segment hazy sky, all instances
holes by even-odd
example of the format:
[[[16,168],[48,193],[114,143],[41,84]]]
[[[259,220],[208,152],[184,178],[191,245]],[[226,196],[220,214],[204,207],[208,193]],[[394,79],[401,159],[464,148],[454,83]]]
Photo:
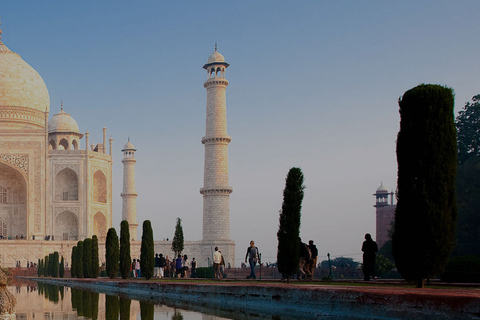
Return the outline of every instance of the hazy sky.
[[[4,43],[38,71],[47,85],[51,100],[51,115],[58,112],[63,98],[64,109],[76,119],[82,132],[89,131],[91,144],[101,142],[103,125],[114,140],[114,225],[118,230],[121,217],[122,149],[129,136],[136,147],[137,218],[140,226],[146,218],[152,221],[155,239],[173,238],[176,217],[181,217],[186,240],[200,240],[202,236],[202,199],[204,147],[200,140],[205,135],[206,71],[202,69],[217,42],[219,51],[230,65],[226,72],[228,131],[232,139],[229,148],[230,185],[234,189],[230,199],[231,238],[236,242],[236,265],[243,260],[249,240],[255,240],[266,262],[276,261],[278,218],[286,176],[290,168],[296,166],[304,171],[306,186],[302,212],[301,238],[305,241],[313,238],[319,249],[320,261],[329,253],[334,257],[345,255],[361,261],[361,245],[365,232],[375,233],[374,193],[382,181],[389,190],[396,187],[395,141],[399,126],[398,99],[405,91],[421,83],[448,85],[456,91],[456,112],[480,90],[480,19],[480,1],[121,1],[117,0],[81,1],[13,1],[1,0],[0,9]]]

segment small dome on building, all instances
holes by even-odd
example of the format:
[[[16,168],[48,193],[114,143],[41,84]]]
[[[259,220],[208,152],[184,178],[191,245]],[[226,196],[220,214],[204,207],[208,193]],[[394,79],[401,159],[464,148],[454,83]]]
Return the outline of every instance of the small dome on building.
[[[129,139],[128,141],[124,146],[124,150],[136,150],[134,146],[130,141]]]
[[[378,187],[376,192],[377,194],[382,193],[389,193],[387,189],[384,187],[383,182],[382,182],[380,187]]]
[[[63,111],[63,106],[60,112],[54,115],[52,119],[48,123],[48,132],[51,133],[55,132],[70,133],[75,133],[80,134],[78,125],[74,118],[69,114]]]
[[[210,55],[208,59],[207,64],[222,62],[225,62],[225,60],[224,56],[217,51],[215,49],[215,52]]]

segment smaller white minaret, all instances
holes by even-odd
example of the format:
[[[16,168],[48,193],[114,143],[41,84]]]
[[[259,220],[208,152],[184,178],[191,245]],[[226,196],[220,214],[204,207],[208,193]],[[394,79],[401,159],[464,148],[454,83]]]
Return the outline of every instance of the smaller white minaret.
[[[136,198],[138,195],[135,188],[135,165],[136,161],[134,155],[136,150],[132,144],[129,139],[127,143],[122,151],[124,154],[124,158],[121,162],[124,164],[123,187],[123,192],[120,194],[123,199],[122,220],[127,220],[129,224],[130,239],[137,241],[137,230],[138,224],[136,218]]]

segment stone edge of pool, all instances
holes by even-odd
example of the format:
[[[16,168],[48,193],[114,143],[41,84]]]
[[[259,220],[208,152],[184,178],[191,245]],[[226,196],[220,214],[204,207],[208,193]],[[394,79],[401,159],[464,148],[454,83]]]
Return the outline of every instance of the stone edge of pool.
[[[240,282],[228,282],[166,281],[154,281],[95,279],[74,279],[26,278],[31,280],[112,294],[124,294],[136,299],[148,300],[155,302],[167,298],[172,300],[200,306],[207,306],[224,310],[265,313],[295,317],[346,316],[369,319],[480,319],[480,289],[465,290],[447,289],[420,289],[389,287],[363,287],[273,283],[254,282],[250,281]]]

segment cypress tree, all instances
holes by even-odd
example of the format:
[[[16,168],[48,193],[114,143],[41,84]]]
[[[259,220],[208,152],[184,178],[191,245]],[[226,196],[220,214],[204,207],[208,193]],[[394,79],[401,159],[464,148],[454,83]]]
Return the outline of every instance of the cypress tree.
[[[397,269],[406,280],[415,281],[418,288],[424,286],[424,280],[442,272],[455,243],[454,239],[457,215],[455,193],[455,181],[457,158],[457,145],[453,111],[454,101],[452,89],[436,85],[428,85],[422,84],[404,93],[399,102],[401,119],[397,142],[398,182],[397,205],[395,215],[394,232],[392,238],[392,248]]]
[[[129,225],[127,220],[123,220],[121,223],[120,238],[120,270],[121,276],[124,280],[129,276],[131,264],[130,244],[130,240]]]
[[[172,243],[172,249],[175,253],[175,257],[179,254],[181,254],[184,248],[184,240],[183,229],[181,223],[182,220],[179,218],[177,218],[174,237]]]
[[[43,259],[39,259],[37,272],[37,276],[39,277],[43,276]]]
[[[92,268],[91,272],[92,278],[98,278],[100,272],[98,246],[98,239],[96,235],[92,235]]]
[[[141,273],[148,281],[153,275],[155,263],[154,258],[154,244],[153,231],[151,226],[151,222],[149,220],[145,220],[142,227],[142,233],[141,252],[140,257],[141,269]]]
[[[77,245],[75,264],[77,265],[76,270],[76,274],[77,278],[84,278],[83,269],[83,251],[84,253],[83,246],[83,241],[79,241],[78,240]]]
[[[56,250],[52,255],[52,267],[51,276],[54,277],[58,277],[59,273],[59,254]]]
[[[304,195],[304,177],[300,168],[290,168],[287,176],[285,188],[283,194],[283,201],[282,208],[280,212],[279,223],[279,229],[277,233],[278,242],[277,253],[277,257],[278,269],[284,278],[289,282],[291,275],[297,272],[299,263],[299,248],[300,242],[299,237],[301,218],[301,208]]]
[[[86,238],[83,242],[83,274],[84,278],[92,278],[92,273],[91,275],[92,269],[92,239],[90,238]]]
[[[77,269],[76,258],[77,250],[77,246],[75,246],[72,248],[71,261],[70,267],[71,271],[71,278],[76,278],[77,276],[76,267]]]
[[[47,254],[44,259],[45,263],[44,264],[44,277],[50,276],[49,275],[49,257]]]
[[[64,278],[65,264],[64,258],[62,255],[61,261],[59,267],[59,276],[60,278]]]
[[[112,279],[116,278],[119,268],[119,254],[120,256],[119,247],[119,240],[115,229],[111,227],[108,231],[106,241],[106,272],[108,277]]]

